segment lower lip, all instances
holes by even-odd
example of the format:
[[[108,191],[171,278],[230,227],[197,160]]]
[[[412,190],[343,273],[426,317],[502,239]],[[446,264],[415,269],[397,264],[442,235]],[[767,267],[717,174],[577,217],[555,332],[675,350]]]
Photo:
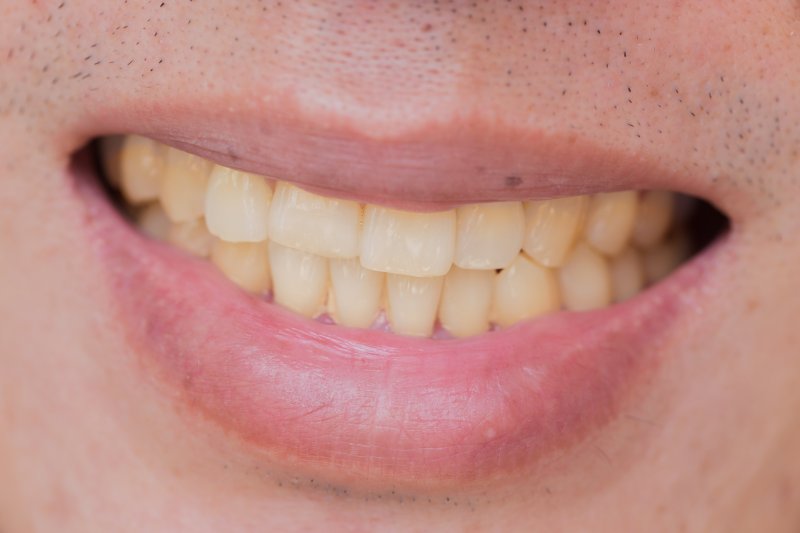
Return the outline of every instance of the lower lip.
[[[587,313],[560,313],[501,331],[463,340],[414,339],[374,330],[354,330],[308,320],[240,292],[204,261],[192,259],[167,246],[145,239],[120,218],[89,176],[75,176],[81,196],[91,211],[87,226],[106,272],[120,319],[137,354],[191,408],[185,411],[209,418],[263,456],[338,480],[345,471],[348,478],[403,484],[450,485],[517,472],[575,444],[617,417],[626,399],[663,360],[658,350],[675,330],[690,297],[717,266],[720,247],[715,245],[661,283],[626,303]]]

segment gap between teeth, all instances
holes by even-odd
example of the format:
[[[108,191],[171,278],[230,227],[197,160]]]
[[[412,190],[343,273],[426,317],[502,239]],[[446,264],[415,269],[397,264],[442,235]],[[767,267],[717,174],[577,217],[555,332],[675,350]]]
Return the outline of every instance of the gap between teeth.
[[[384,320],[395,333],[417,336],[471,336],[564,309],[577,311],[601,308],[629,298],[673,271],[688,255],[688,240],[683,229],[674,227],[674,194],[660,191],[628,191],[537,201],[472,204],[446,211],[428,213],[410,212],[314,194],[287,183],[224,167],[139,136],[104,138],[100,148],[106,175],[132,207],[140,230],[214,263],[223,275],[245,290],[272,298],[276,304],[308,317],[321,317],[352,328],[383,327]]]

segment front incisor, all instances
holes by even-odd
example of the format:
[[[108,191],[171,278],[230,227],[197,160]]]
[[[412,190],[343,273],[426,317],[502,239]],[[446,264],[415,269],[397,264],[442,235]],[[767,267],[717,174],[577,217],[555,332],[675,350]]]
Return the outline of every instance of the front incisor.
[[[442,295],[439,310],[439,320],[443,328],[456,337],[463,337],[480,334],[489,329],[489,315],[492,302],[493,287],[495,275],[494,270],[467,270],[454,266],[445,277]]]
[[[498,202],[492,203],[467,205],[457,209],[457,228],[455,262],[457,266],[466,269],[495,269],[507,267],[518,254],[521,249],[524,232],[525,218],[521,202]]]
[[[385,274],[363,268],[357,258],[349,259],[329,259],[332,300],[328,302],[329,312],[336,322],[344,326],[366,328],[370,327],[378,316],[381,306],[381,299],[385,282]]]
[[[270,242],[268,254],[273,281],[273,291],[275,301],[284,307],[309,318],[316,317],[324,311],[324,306],[328,292],[328,267],[326,258]]]
[[[210,232],[221,239],[230,242],[260,242],[268,239],[269,210],[272,194],[271,188],[263,177],[217,165],[211,171],[205,199],[205,215]]]
[[[432,335],[434,327],[443,284],[443,277],[417,277],[394,274],[388,274],[387,281],[388,318],[392,329],[395,333],[413,336],[427,337]]]

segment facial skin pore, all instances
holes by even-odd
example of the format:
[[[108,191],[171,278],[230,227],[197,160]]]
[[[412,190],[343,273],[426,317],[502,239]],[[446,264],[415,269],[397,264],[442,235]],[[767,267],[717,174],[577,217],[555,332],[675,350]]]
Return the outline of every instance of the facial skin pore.
[[[211,531],[420,529],[576,531],[795,531],[800,525],[800,402],[797,318],[800,314],[799,242],[800,144],[800,4],[793,0],[679,1],[403,2],[335,1],[207,3],[175,0],[114,3],[88,0],[0,2],[0,458],[0,531],[173,530]],[[658,366],[626,401],[622,414],[568,448],[538,459],[529,476],[480,480],[466,487],[424,488],[324,479],[287,459],[269,458],[193,412],[175,391],[155,377],[116,316],[116,306],[86,221],[93,216],[69,171],[71,154],[96,136],[132,131],[188,147],[202,136],[194,151],[228,164],[270,164],[271,153],[260,147],[282,126],[322,139],[316,147],[339,166],[358,165],[354,152],[334,150],[343,140],[394,146],[442,141],[462,130],[491,133],[502,128],[519,132],[512,145],[545,139],[555,147],[583,144],[608,168],[620,154],[659,168],[672,186],[714,202],[733,222],[725,260],[673,329],[651,349]],[[464,178],[465,188],[494,190],[510,183],[479,169]],[[413,186],[437,191],[435,180],[426,178]],[[359,181],[342,178],[338,185],[355,191]],[[535,187],[534,168],[522,184]],[[375,168],[374,175],[400,170]]]

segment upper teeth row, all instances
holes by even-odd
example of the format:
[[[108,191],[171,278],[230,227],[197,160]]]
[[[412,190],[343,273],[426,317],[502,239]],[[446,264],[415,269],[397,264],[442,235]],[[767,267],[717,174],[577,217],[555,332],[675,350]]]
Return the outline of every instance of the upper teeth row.
[[[451,284],[485,284],[498,268],[510,275],[549,278],[554,270],[576,258],[591,261],[593,254],[622,258],[629,244],[648,249],[661,241],[670,228],[673,198],[671,193],[626,191],[539,201],[517,201],[474,204],[439,212],[412,212],[313,194],[286,182],[272,182],[264,177],[221,166],[137,135],[106,140],[103,153],[109,178],[118,183],[127,201],[136,205],[158,200],[170,221],[185,228],[204,218],[208,231],[225,243],[273,243],[271,253],[284,254],[290,265],[292,250],[311,253],[315,257],[335,259],[338,270],[331,266],[331,277],[359,277],[362,282],[373,273],[389,273],[418,286],[412,290],[424,294],[425,277],[438,283],[447,272],[453,272]],[[241,248],[218,246],[216,263],[248,260]],[[539,282],[539,287],[548,287],[548,279]],[[508,294],[509,303],[521,295]],[[575,246],[582,238],[588,245]],[[302,268],[316,268],[311,262]]]

